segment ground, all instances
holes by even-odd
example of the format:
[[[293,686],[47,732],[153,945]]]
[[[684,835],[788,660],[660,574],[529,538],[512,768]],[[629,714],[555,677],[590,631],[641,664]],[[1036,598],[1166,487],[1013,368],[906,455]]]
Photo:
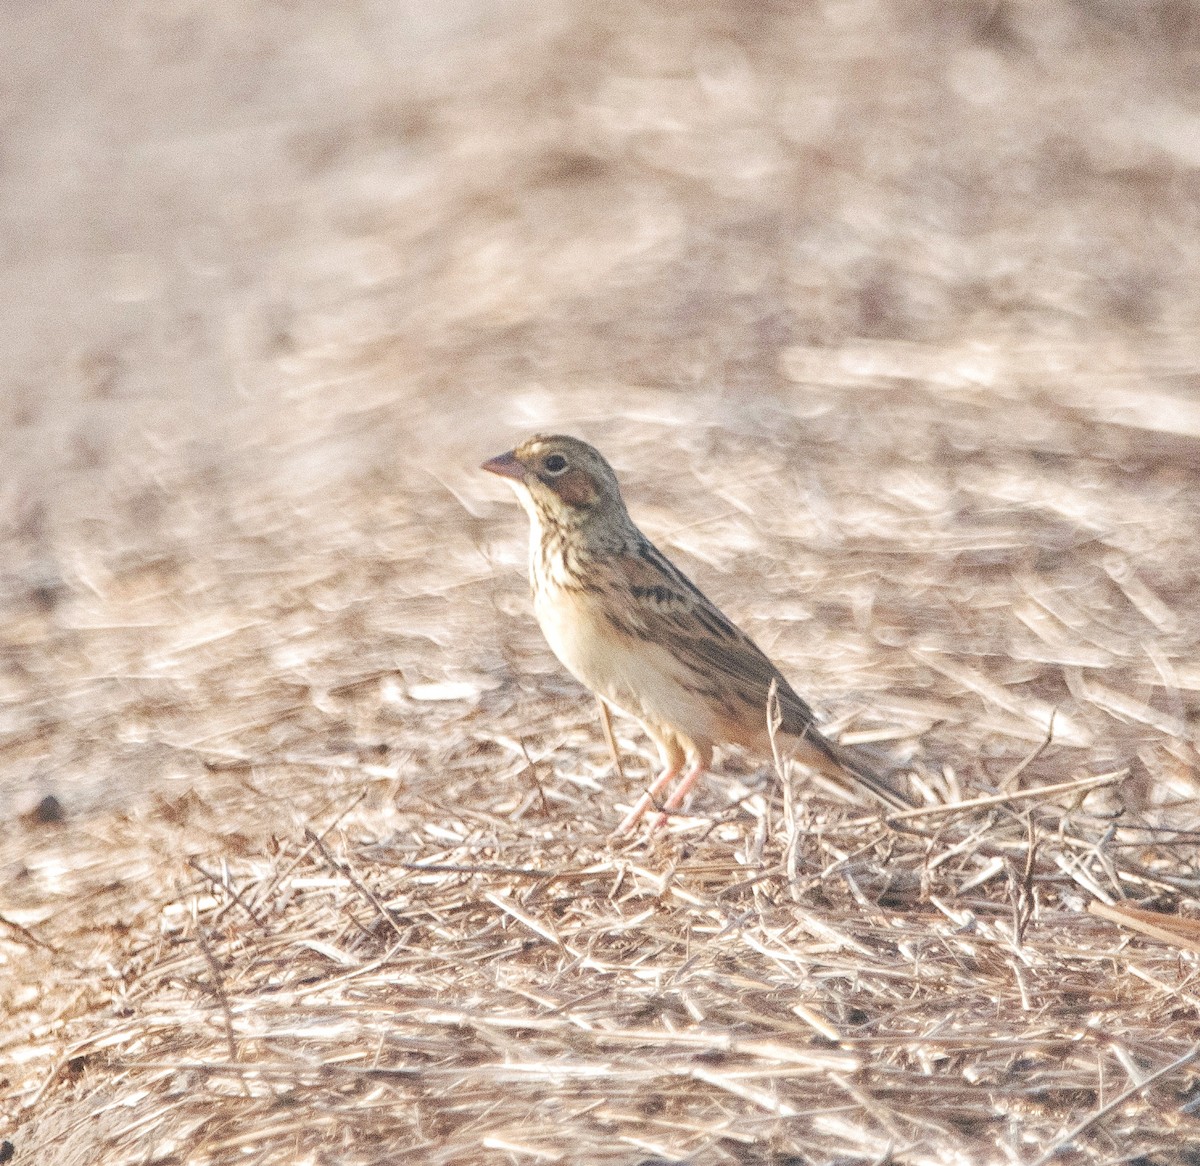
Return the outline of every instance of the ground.
[[[0,625],[0,1159],[23,1163],[695,1163],[1168,1163],[1200,1161],[1200,874],[1196,859],[1200,508],[1200,17],[1188,3],[954,2],[361,5],[62,1],[5,8],[4,234]],[[789,767],[730,752],[663,833],[614,843],[607,834],[650,776],[653,752],[634,724],[617,724],[625,776],[615,774],[590,698],[549,656],[528,609],[523,516],[477,464],[534,430],[576,432],[613,460],[635,518],[777,661],[840,738],[890,759],[926,811],[888,820]]]

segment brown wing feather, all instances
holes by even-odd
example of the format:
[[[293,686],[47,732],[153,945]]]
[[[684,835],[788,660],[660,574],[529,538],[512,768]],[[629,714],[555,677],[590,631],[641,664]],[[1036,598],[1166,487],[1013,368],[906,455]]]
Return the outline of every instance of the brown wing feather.
[[[617,562],[637,603],[621,612],[621,618],[636,626],[636,634],[671,646],[682,663],[692,670],[700,687],[724,694],[734,693],[744,709],[729,712],[757,718],[765,726],[768,695],[774,682],[778,696],[783,732],[795,736],[811,735],[816,722],[813,712],[759,647],[647,540],[632,553],[619,556]]]
[[[814,713],[765,654],[704,595],[696,585],[645,539],[623,554],[615,555],[612,564],[620,570],[636,602],[618,610],[623,631],[666,645],[693,676],[696,689],[725,704],[727,714],[757,736],[759,725],[765,730],[770,689],[775,684],[783,734],[804,738],[833,769],[851,775],[882,801],[895,808],[907,808],[910,803],[861,757],[829,741],[818,730]],[[727,707],[735,699],[739,708]]]

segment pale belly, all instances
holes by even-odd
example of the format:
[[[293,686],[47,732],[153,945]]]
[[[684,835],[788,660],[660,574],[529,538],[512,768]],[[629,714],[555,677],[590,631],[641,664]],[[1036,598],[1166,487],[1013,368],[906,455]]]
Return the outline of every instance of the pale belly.
[[[679,678],[680,666],[661,644],[620,635],[604,617],[595,612],[587,595],[572,597],[549,604],[535,600],[535,612],[544,635],[555,655],[576,678],[619,710],[642,722],[653,737],[674,736],[703,750],[722,737],[707,700],[686,688]]]

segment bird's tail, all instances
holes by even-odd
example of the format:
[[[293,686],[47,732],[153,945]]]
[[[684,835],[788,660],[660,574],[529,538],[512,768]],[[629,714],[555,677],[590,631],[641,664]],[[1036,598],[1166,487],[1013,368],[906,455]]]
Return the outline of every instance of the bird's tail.
[[[847,776],[886,806],[895,810],[905,810],[915,808],[912,800],[898,789],[866,756],[862,748],[843,746],[815,732],[809,732],[804,739],[805,744],[812,747],[798,754],[799,760],[818,769],[826,776],[845,786]]]

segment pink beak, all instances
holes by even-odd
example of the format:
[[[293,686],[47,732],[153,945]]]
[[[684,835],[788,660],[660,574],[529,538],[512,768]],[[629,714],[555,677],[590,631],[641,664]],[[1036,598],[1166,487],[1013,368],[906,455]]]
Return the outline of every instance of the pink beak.
[[[525,468],[511,451],[492,458],[482,463],[480,468],[491,473],[523,482],[525,475]]]

